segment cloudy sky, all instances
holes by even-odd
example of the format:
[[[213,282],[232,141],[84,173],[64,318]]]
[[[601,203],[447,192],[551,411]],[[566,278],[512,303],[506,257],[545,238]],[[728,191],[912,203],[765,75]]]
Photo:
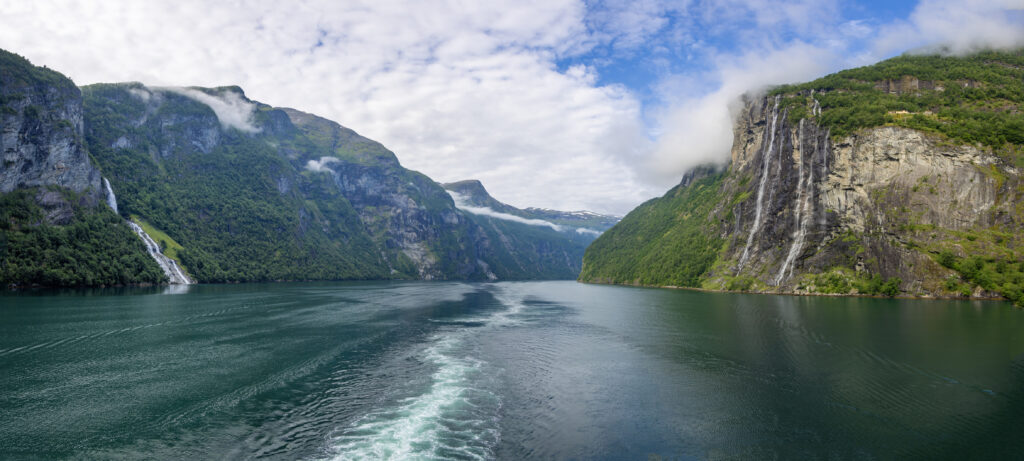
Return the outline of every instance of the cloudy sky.
[[[683,171],[699,163],[727,159],[731,136],[730,103],[741,93],[774,84],[800,81],[943,42],[961,53],[985,46],[1012,47],[1024,45],[1024,0],[922,0],[918,2],[805,0],[631,1],[517,0],[317,1],[33,1],[5,3],[0,13],[0,47],[65,73],[79,84],[137,80],[149,85],[198,86],[240,85],[251,99],[323,115],[383,143],[395,152],[403,164],[442,182],[479,178],[497,199],[516,205],[622,213],[676,184]]]

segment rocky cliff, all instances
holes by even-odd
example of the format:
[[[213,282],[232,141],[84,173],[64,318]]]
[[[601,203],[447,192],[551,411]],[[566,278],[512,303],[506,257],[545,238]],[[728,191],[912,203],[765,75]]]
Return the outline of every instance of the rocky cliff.
[[[723,289],[737,277],[750,279],[759,290],[802,293],[821,290],[820,281],[804,275],[825,273],[838,268],[853,269],[844,277],[899,279],[901,293],[916,295],[947,295],[946,280],[956,272],[939,264],[934,256],[946,249],[968,257],[966,249],[980,237],[995,245],[989,234],[966,240],[966,233],[1007,233],[998,245],[1010,251],[1017,247],[1021,215],[1015,210],[1021,183],[1019,170],[986,149],[953,143],[938,136],[898,126],[871,127],[833,141],[812,116],[791,124],[789,115],[778,107],[777,98],[758,98],[748,103],[736,126],[729,176],[722,186],[725,193],[747,195],[747,199],[715,211],[733,218],[722,223],[726,247],[721,254],[718,267],[709,271],[704,286]]]
[[[0,193],[7,193],[20,188],[34,188],[42,186],[55,186],[77,192],[90,205],[95,205],[102,197],[100,173],[91,163],[82,137],[83,113],[80,91],[69,79],[51,70],[34,66],[19,56],[0,51],[0,148],[4,167],[0,171]],[[50,223],[67,223],[71,218],[71,204],[65,202],[59,193],[41,188],[36,201],[48,208],[47,218]]]
[[[954,125],[969,123],[971,115],[955,112],[934,130],[922,130],[900,120],[898,111],[882,112],[879,123],[850,130],[830,113],[845,110],[834,97],[850,98],[853,91],[885,103],[886,98],[928,98],[957,84],[919,85],[901,84],[901,92],[892,92],[889,80],[883,89],[877,84],[846,91],[821,83],[777,90],[770,96],[748,97],[735,125],[731,161],[725,169],[703,168],[693,171],[665,197],[644,204],[592,245],[587,253],[581,281],[692,286],[714,289],[793,293],[847,293],[931,296],[1019,297],[1024,280],[1020,248],[1024,237],[1024,213],[1019,205],[1024,196],[1017,145],[1004,139],[1002,143],[963,142],[973,134]],[[686,248],[687,261],[668,262],[656,253],[670,251],[682,241],[699,249]],[[656,272],[632,261],[664,262]],[[1009,100],[1015,112],[1024,100]],[[1010,112],[1008,127],[1021,113]],[[928,113],[944,113],[941,104]],[[639,225],[636,220],[662,221]],[[901,82],[918,82],[909,76]]]

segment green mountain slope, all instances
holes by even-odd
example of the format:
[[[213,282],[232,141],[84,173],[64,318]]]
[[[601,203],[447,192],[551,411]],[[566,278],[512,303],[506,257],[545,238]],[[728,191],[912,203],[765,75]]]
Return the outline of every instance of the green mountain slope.
[[[0,52],[0,90],[5,154],[0,186],[4,208],[0,218],[0,275],[4,284],[87,285],[167,281],[128,226],[134,222],[193,278],[201,282],[364,279],[457,279],[461,280],[571,278],[577,274],[582,253],[581,237],[563,238],[520,224],[487,221],[462,212],[439,184],[422,174],[403,168],[390,150],[334,122],[295,110],[274,108],[248,99],[239,87],[202,88],[150,87],[137,83],[91,85],[80,89],[56,72],[34,67],[16,55]],[[175,263],[161,258],[160,265],[172,268]]]
[[[87,144],[118,196],[121,214],[137,215],[179,242],[184,248],[178,252],[182,264],[196,278],[204,282],[270,280],[379,278],[388,274],[367,235],[362,232],[354,212],[337,193],[300,174],[267,138],[301,143],[300,134],[280,119],[285,115],[264,108],[252,115],[261,132],[254,134],[221,124],[210,106],[173,91],[152,91],[138,84],[114,85],[101,84],[83,87]],[[229,94],[244,98],[235,88],[204,90],[215,97]],[[305,189],[314,192],[312,198],[301,192]]]
[[[138,84],[102,84],[83,87],[87,144],[119,197],[122,214],[139,217],[181,245],[173,249],[191,275],[204,282],[327,279],[516,279],[576,277],[582,255],[582,245],[571,252],[535,229],[517,229],[505,223],[487,223],[461,212],[441,186],[423,174],[403,168],[392,151],[334,122],[296,110],[275,108],[247,99],[239,88],[151,88]]]
[[[711,209],[720,202],[723,173],[713,173],[690,183],[689,178],[660,198],[650,200],[633,210],[617,224],[597,239],[587,248],[580,280],[603,283],[689,287],[700,286],[701,278],[715,261],[723,241],[718,235],[708,233],[707,228],[716,226]]]

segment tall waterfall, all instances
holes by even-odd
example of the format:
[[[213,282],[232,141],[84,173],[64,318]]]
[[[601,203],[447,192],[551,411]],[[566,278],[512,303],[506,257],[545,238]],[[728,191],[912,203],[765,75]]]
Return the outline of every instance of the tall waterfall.
[[[800,159],[798,163],[798,175],[799,179],[797,187],[798,195],[794,206],[797,231],[786,258],[775,280],[775,285],[778,286],[786,276],[787,268],[791,276],[795,259],[804,246],[807,232],[813,213],[813,203],[814,173],[813,162],[816,153],[820,150],[817,136],[815,136],[814,148],[810,154],[812,164],[808,171],[808,176],[805,181],[804,174],[805,130],[805,119],[800,119],[798,133],[800,149]]]
[[[106,200],[109,207],[116,213],[118,213],[118,208],[117,204],[116,197],[110,185],[109,181],[105,178],[103,178],[103,182],[106,190]]]
[[[158,244],[136,223],[128,220],[129,225],[143,241],[151,257],[156,261],[168,278],[171,284],[191,284],[195,282],[186,275],[174,260],[163,255]]]
[[[769,130],[770,134],[766,152],[764,147],[762,149],[765,153],[763,162],[760,182],[756,199],[756,206],[755,219],[750,231],[741,257],[737,269],[737,274],[741,269],[749,257],[749,251],[756,233],[760,230],[762,216],[764,195],[770,168],[771,159],[774,148],[776,133],[776,126],[779,114],[778,112],[779,96],[776,95],[772,112],[772,118]]]

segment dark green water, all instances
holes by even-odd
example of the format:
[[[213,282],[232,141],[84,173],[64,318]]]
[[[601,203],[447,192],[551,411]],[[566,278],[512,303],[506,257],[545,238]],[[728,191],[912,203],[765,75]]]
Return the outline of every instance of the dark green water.
[[[496,459],[875,459],[1020,459],[1024,444],[1024,313],[1003,303],[754,296],[580,285],[572,282],[486,283],[363,283],[194,286],[174,295],[155,289],[0,295],[0,458],[149,459],[376,459],[381,458]]]

